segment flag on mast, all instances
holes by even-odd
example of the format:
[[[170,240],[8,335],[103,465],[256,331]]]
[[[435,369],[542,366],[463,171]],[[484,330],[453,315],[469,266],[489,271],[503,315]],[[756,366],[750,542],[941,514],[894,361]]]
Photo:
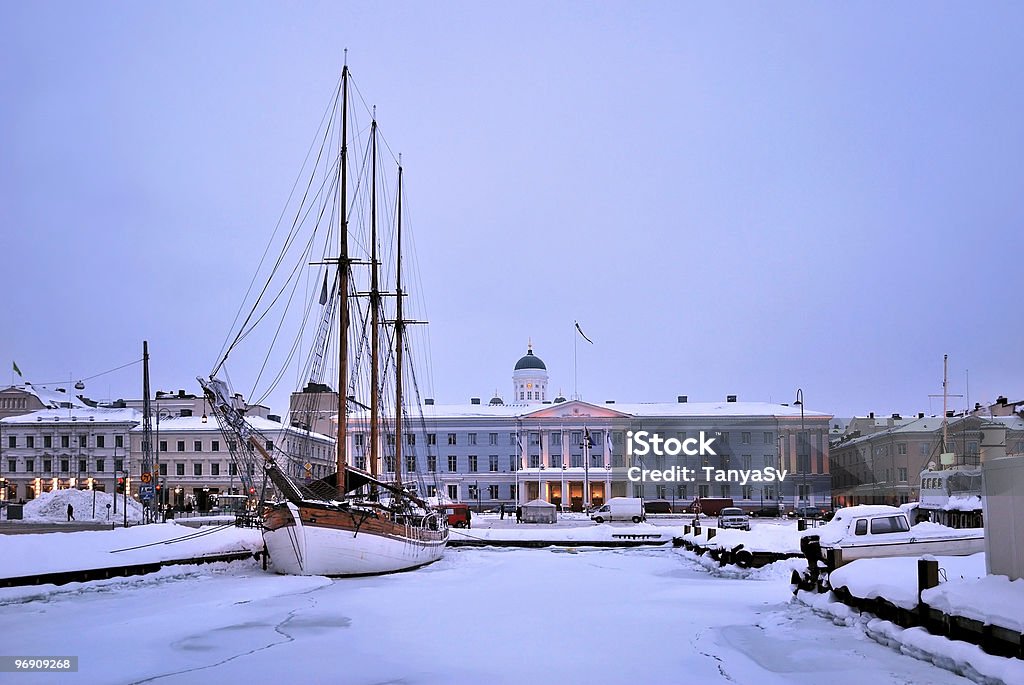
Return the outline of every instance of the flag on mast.
[[[23,375],[21,371],[15,361],[12,360],[13,371],[18,374],[18,376],[23,378]]]
[[[592,340],[588,337],[585,334],[582,330],[577,320],[575,323],[575,328],[586,341],[592,344],[594,344]]]

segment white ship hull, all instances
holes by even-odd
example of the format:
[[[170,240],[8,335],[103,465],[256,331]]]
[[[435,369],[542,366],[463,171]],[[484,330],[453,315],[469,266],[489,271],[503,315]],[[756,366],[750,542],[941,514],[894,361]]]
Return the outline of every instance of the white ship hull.
[[[269,555],[271,569],[277,573],[295,575],[353,576],[389,573],[413,569],[436,561],[442,557],[447,541],[447,531],[436,540],[416,539],[416,531],[409,527],[407,536],[401,535],[401,526],[396,534],[380,534],[366,530],[349,530],[310,523],[307,517],[301,517],[297,505],[288,502],[287,507],[292,516],[292,524],[264,531],[264,539]]]
[[[842,565],[858,559],[906,556],[915,557],[925,555],[950,556],[966,556],[984,551],[984,532],[980,530],[976,533],[948,538],[932,537],[883,542],[869,542],[861,544],[840,542],[836,544],[822,545],[822,550],[826,555],[829,549],[841,550]]]

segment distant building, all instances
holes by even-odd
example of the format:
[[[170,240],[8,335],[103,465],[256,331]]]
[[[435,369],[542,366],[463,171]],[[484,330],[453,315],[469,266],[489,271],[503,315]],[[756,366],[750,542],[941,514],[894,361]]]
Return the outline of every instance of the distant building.
[[[416,434],[406,435],[405,481],[422,479],[428,495],[438,494],[485,508],[540,499],[572,509],[581,509],[589,483],[589,501],[596,505],[613,496],[635,496],[688,502],[697,497],[730,497],[749,510],[777,504],[792,507],[797,497],[811,504],[827,504],[830,500],[828,414],[805,411],[802,431],[800,407],[760,402],[740,402],[732,395],[723,402],[692,402],[680,395],[675,403],[593,403],[557,397],[549,400],[547,367],[530,346],[512,370],[513,402],[507,404],[497,395],[485,404],[473,397],[468,405],[438,405],[428,398],[422,407],[423,425],[412,424]],[[666,438],[684,439],[698,436],[701,431],[715,437],[717,457],[649,458],[642,464],[626,456],[626,433],[641,430],[655,432]],[[776,484],[714,482],[703,477],[702,466],[730,469],[762,469],[768,465],[790,471],[781,488]],[[627,479],[628,466],[660,469],[683,464],[701,473],[692,483],[633,483]],[[369,441],[368,416],[364,410],[350,416],[348,453],[354,467],[368,469]],[[388,478],[394,473],[394,435],[381,435],[379,472]],[[585,463],[584,436],[589,432],[592,442],[589,464]],[[438,482],[442,493],[433,492]]]
[[[849,506],[857,504],[899,504],[918,500],[920,496],[920,473],[932,463],[939,465],[942,450],[943,417],[918,415],[907,420],[898,414],[882,421],[886,427],[881,427],[873,415],[859,423],[860,429],[851,431],[833,442],[831,448],[831,465],[833,498],[835,506]],[[950,450],[956,454],[956,466],[978,466],[979,460],[980,426],[991,419],[1007,426],[1007,453],[1024,453],[1024,419],[1018,414],[990,417],[979,413],[947,417]]]

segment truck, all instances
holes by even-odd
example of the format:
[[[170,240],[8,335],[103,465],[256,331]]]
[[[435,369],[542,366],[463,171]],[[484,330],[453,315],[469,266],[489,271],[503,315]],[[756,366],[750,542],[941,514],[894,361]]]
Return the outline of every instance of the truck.
[[[706,516],[717,516],[723,508],[733,507],[734,503],[732,498],[716,497],[705,497],[701,498],[696,498],[689,507],[689,513],[705,515]]]
[[[642,498],[612,497],[605,504],[592,513],[590,518],[599,524],[609,521],[624,520],[639,523],[646,519]]]

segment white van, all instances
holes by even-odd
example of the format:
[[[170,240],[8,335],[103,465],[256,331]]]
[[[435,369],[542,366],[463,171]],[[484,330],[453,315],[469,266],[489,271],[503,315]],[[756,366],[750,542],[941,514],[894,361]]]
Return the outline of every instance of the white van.
[[[591,519],[599,524],[607,521],[622,520],[630,520],[636,524],[646,519],[641,498],[614,497],[591,514]]]

